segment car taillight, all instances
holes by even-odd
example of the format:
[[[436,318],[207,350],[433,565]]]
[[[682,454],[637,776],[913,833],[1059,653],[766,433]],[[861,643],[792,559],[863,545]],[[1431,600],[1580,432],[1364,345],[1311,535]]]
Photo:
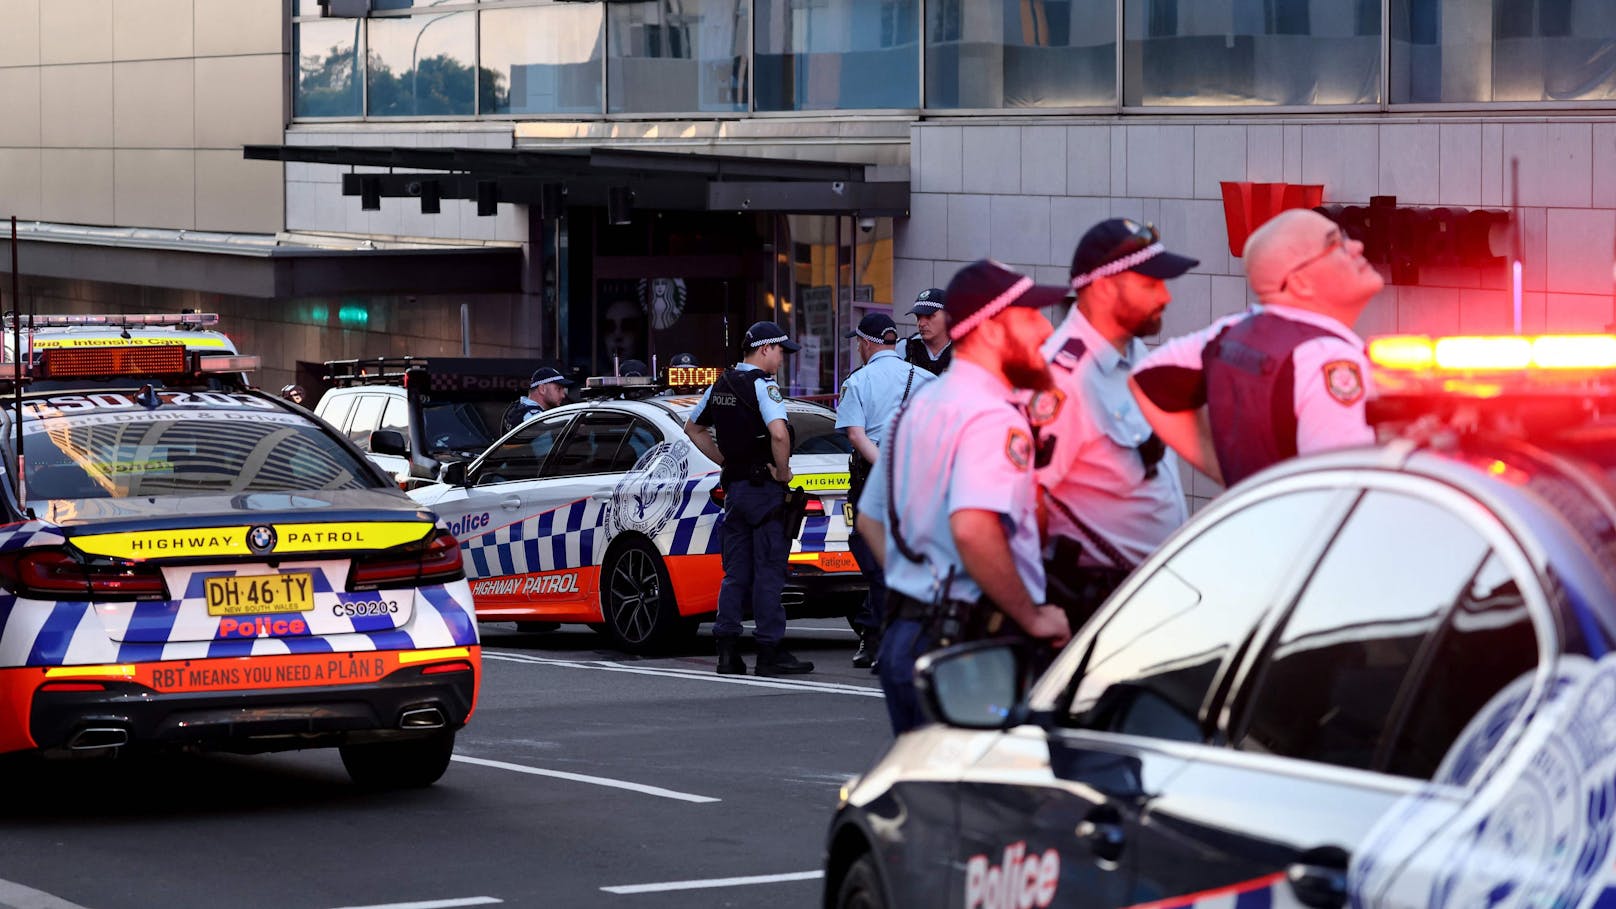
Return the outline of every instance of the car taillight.
[[[0,554],[0,583],[16,594],[41,599],[167,599],[167,590],[161,572],[155,565],[137,561],[97,557],[87,559],[63,548],[32,548]]]
[[[348,586],[351,591],[373,590],[382,587],[417,586],[428,583],[443,583],[464,578],[461,548],[457,540],[445,530],[437,529],[427,539],[353,559]]]
[[[810,498],[807,502],[805,508],[805,514],[821,515],[825,513],[823,502],[817,498]]]

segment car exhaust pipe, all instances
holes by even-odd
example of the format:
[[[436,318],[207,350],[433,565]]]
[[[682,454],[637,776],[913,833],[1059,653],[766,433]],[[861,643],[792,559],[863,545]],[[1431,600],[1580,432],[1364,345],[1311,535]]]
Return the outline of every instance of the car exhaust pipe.
[[[407,710],[402,714],[399,725],[403,729],[434,729],[443,728],[446,724],[446,719],[442,711],[436,707],[420,707]]]
[[[73,735],[66,744],[69,751],[101,750],[126,746],[130,740],[128,730],[117,727],[89,727],[80,730]]]

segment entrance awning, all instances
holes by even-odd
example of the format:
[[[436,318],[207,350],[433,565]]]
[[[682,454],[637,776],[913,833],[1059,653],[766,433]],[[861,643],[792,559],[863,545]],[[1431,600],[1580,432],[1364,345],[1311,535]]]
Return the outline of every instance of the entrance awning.
[[[289,235],[228,234],[164,229],[108,228],[29,222],[19,225],[18,264],[22,275],[181,289],[271,299],[352,294],[405,293],[414,294],[515,292],[521,287],[522,250],[512,246],[395,246],[381,249],[360,241],[306,238]],[[9,272],[10,255],[0,255],[0,274]],[[9,248],[9,235],[0,230],[0,252]]]
[[[909,182],[867,179],[867,165],[600,147],[574,150],[252,145],[243,148],[246,159],[416,171],[411,173],[344,173],[343,195],[477,200],[484,206],[506,203],[530,205],[546,217],[559,206],[612,206],[627,198],[638,210],[767,212],[789,214],[908,216]]]

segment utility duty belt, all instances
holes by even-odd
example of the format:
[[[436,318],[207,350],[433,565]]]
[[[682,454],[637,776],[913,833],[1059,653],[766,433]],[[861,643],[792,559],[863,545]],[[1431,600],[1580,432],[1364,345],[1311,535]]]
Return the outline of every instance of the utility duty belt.
[[[865,459],[856,451],[849,456],[849,488],[847,502],[849,515],[856,518],[858,502],[871,474],[873,467],[872,463]]]
[[[925,630],[926,636],[934,641],[936,647],[946,647],[958,642],[984,639],[1008,634],[1021,635],[1020,627],[988,600],[968,601],[947,599],[934,603],[928,603],[889,589],[887,612],[890,617],[921,622]]]

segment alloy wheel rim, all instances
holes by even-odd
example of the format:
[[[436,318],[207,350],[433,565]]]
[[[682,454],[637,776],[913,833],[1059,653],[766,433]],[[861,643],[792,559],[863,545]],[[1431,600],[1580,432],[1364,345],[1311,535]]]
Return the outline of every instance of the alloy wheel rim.
[[[609,585],[613,605],[612,616],[613,627],[623,639],[631,643],[642,643],[650,638],[654,630],[660,605],[660,585],[656,568],[650,556],[638,549],[626,551],[615,563]]]

